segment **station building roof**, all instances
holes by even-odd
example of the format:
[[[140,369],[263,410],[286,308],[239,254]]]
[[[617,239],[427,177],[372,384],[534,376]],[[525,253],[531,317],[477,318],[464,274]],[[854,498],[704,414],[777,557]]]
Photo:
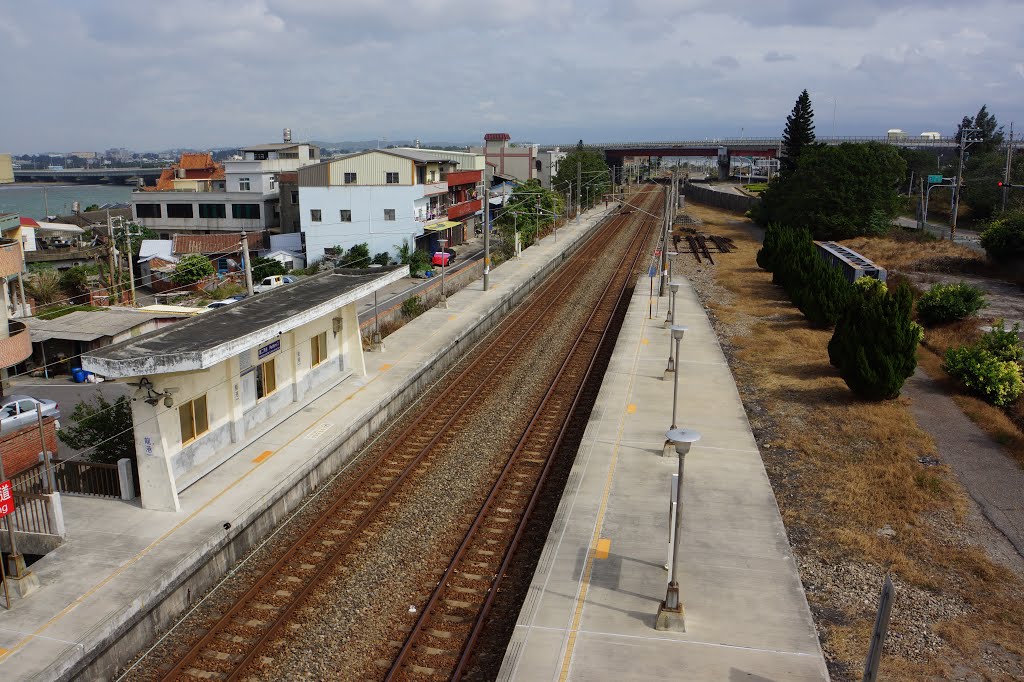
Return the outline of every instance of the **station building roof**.
[[[408,275],[408,265],[398,265],[372,269],[339,268],[285,285],[196,317],[192,317],[135,338],[82,354],[83,368],[106,377],[128,377],[206,369],[248,349],[271,340],[284,333],[332,313],[383,287]]]

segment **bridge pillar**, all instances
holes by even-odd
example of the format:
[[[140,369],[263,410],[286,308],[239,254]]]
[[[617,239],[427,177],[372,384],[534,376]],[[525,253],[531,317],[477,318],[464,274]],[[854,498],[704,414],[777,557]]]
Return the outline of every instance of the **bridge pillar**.
[[[731,157],[725,148],[720,148],[718,158],[718,174],[720,180],[725,180],[730,177],[731,165]]]

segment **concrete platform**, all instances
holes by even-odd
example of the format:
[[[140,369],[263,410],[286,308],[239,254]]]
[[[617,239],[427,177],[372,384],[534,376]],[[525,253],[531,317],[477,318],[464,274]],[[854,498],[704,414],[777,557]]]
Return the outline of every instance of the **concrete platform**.
[[[448,309],[432,309],[387,338],[385,351],[365,354],[367,375],[342,377],[295,415],[281,422],[180,494],[180,513],[144,510],[134,503],[66,496],[62,498],[68,533],[66,543],[31,566],[43,586],[24,600],[15,599],[12,611],[0,611],[0,678],[12,680],[107,679],[141,647],[191,605],[275,525],[340,468],[378,426],[408,407],[422,386],[447,370],[506,310],[524,297],[545,274],[559,265],[565,252],[575,249],[607,212],[602,206],[524,252],[523,256],[491,271],[489,291],[484,292],[479,280],[449,298]]]
[[[662,327],[668,298],[656,299],[655,318],[648,319],[650,283],[645,275],[637,286],[603,385],[498,677],[500,681],[580,680],[828,680],[827,669],[775,499],[726,360],[700,302],[685,280],[677,298],[677,323],[689,326],[680,348],[678,425],[697,430],[704,436],[686,456],[680,590],[685,612],[685,633],[656,631],[656,615],[666,592],[670,485],[679,460],[661,456],[665,431],[670,427],[673,383],[662,379],[669,354],[669,330]]]

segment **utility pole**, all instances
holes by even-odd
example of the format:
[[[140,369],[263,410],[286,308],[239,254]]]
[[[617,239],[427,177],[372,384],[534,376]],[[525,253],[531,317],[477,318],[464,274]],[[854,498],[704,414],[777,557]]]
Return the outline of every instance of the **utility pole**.
[[[248,244],[247,235],[244,231],[241,233],[240,252],[244,266],[244,274],[246,289],[248,296],[253,296],[254,292]]]
[[[118,282],[115,267],[114,252],[116,248],[116,243],[112,221],[108,208],[107,212],[108,230],[108,260],[110,289],[108,293],[117,301],[118,296]]]
[[[133,230],[130,230],[123,218],[118,218],[119,224],[123,231],[126,243],[130,289],[131,307],[137,307],[137,302],[134,279],[133,252],[131,237],[140,235]]]
[[[579,160],[577,163],[577,211],[576,220],[578,224],[580,221],[580,214],[582,211],[582,165]]]
[[[1013,143],[1014,137],[1013,122],[1011,122],[1010,127],[1006,163],[1002,191],[1002,195],[1001,212],[1005,212],[1009,188],[1011,181],[1011,177],[1013,154]]]
[[[978,132],[978,128],[963,128],[960,132],[959,159],[958,168],[955,187],[953,193],[953,203],[950,227],[950,241],[955,241],[955,236],[963,175],[964,159],[967,145],[978,140],[968,140],[970,133]]]
[[[483,198],[484,206],[483,210],[484,222],[484,257],[483,280],[483,291],[488,291],[489,287],[490,253],[489,237],[490,231],[490,198],[489,193],[490,189],[490,170],[485,161],[485,166],[483,174]]]
[[[661,247],[661,273],[659,289],[659,296],[665,296],[667,292],[668,257],[667,253],[668,233],[669,194],[667,191],[664,196],[663,213],[663,231]]]

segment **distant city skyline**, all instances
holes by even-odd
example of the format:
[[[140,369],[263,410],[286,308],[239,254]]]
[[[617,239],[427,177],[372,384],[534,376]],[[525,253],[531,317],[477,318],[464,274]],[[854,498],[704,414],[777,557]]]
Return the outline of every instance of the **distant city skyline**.
[[[168,5],[112,0],[39,0],[0,8],[0,52],[6,64],[0,83],[8,102],[0,135],[0,153],[98,151],[120,146],[141,152],[185,148],[224,148],[278,140],[284,127],[292,128],[294,140],[407,140],[475,142],[487,132],[508,131],[517,142],[557,143],[779,135],[800,90],[810,90],[819,136],[884,135],[889,128],[953,134],[960,119],[986,105],[1002,124],[1024,125],[1024,55],[1018,47],[1024,21],[1020,2],[979,2],[964,13],[962,3],[949,0],[845,3],[787,0],[759,5],[731,0],[624,0],[617,1],[527,0],[484,7],[466,0],[395,0],[389,3],[357,3],[322,0],[186,0]]]

